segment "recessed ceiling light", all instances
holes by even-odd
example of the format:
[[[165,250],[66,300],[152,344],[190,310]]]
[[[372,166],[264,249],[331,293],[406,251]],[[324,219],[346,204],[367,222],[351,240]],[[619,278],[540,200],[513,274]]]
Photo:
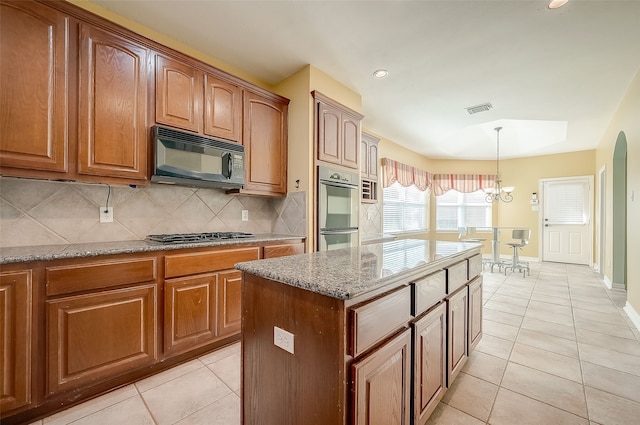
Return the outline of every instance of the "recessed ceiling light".
[[[567,0],[550,0],[548,7],[550,9],[556,9],[561,7],[567,3],[569,1]]]
[[[373,76],[377,78],[384,78],[388,76],[389,74],[388,70],[380,69],[375,71],[374,70]]]

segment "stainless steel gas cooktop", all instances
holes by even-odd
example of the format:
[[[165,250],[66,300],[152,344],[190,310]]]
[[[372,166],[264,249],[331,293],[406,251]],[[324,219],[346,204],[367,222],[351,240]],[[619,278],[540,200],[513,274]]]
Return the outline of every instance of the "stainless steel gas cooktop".
[[[201,243],[221,240],[254,238],[255,237],[252,233],[236,232],[208,232],[204,233],[171,234],[148,235],[146,240],[166,244],[193,243]]]

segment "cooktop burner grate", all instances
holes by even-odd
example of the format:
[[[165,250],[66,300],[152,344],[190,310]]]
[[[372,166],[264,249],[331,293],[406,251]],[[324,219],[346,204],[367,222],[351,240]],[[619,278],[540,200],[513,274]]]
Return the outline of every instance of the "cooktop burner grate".
[[[254,238],[255,237],[252,233],[236,232],[208,232],[204,233],[171,234],[148,235],[146,240],[166,244],[191,243],[200,243],[221,240]]]

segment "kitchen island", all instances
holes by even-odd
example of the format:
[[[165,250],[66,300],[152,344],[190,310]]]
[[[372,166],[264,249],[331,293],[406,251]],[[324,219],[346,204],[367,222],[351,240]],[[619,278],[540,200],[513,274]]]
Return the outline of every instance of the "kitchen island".
[[[319,252],[275,259],[238,263],[235,268],[243,271],[242,315],[242,412],[244,425],[327,424],[424,424],[464,364],[470,352],[481,338],[482,310],[482,259],[479,244],[416,240],[409,239],[325,252]]]

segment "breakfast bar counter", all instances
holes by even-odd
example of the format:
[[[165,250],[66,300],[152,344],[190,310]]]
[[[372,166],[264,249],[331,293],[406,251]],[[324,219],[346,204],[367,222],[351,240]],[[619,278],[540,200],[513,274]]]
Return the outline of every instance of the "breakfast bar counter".
[[[482,259],[479,244],[406,239],[332,251],[311,253],[280,258],[239,263],[236,268],[243,271],[242,308],[242,412],[244,425],[297,424],[366,424],[373,416],[379,424],[424,424],[480,339],[482,318]]]

